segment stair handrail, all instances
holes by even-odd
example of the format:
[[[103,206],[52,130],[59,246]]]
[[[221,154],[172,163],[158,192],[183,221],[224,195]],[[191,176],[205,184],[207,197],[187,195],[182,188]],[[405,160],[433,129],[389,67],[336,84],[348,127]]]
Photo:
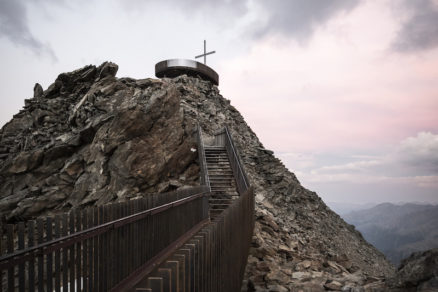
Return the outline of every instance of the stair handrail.
[[[204,143],[202,137],[202,129],[199,123],[197,125],[197,134],[198,154],[198,158],[200,166],[200,175],[201,185],[204,185],[208,187],[209,191],[211,191],[210,181],[208,172],[206,159],[205,154],[205,150]]]
[[[225,138],[226,136],[225,142],[225,146],[229,155],[230,161],[231,162],[233,161],[232,166],[238,187],[239,194],[242,194],[249,189],[250,186],[248,180],[246,173],[243,167],[238,154],[234,145],[234,143],[227,125],[226,124],[224,128]],[[242,187],[239,183],[243,182],[243,189],[241,189]],[[236,165],[237,169],[234,169]]]
[[[111,230],[116,229],[156,214],[161,213],[169,209],[177,207],[181,205],[187,204],[199,198],[208,197],[209,191],[204,187],[193,187],[193,188],[181,191],[187,195],[185,197],[141,211],[104,223],[100,223],[95,226],[63,236],[41,243],[37,243],[33,246],[16,250],[12,252],[8,252],[4,254],[0,254],[0,270],[5,270],[27,260],[34,258],[38,255],[44,255],[72,245],[97,236]]]

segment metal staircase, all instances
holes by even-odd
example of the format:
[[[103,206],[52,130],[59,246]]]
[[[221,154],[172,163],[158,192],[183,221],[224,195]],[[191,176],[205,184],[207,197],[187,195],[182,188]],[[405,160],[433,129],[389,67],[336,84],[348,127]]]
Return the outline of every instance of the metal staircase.
[[[226,150],[225,146],[211,146],[209,147],[205,147],[205,154],[208,174],[210,182],[211,194],[209,201],[210,209],[210,218],[213,219],[216,217],[232,203],[233,199],[236,199],[239,195],[236,189],[236,184]]]

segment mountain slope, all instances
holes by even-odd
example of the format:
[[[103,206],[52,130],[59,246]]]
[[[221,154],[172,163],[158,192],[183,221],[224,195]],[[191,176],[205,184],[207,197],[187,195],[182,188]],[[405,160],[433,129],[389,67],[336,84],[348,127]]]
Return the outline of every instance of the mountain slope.
[[[313,291],[370,286],[393,274],[393,266],[350,225],[329,209],[316,194],[304,188],[297,179],[270,151],[266,150],[240,114],[219,92],[210,82],[184,76],[172,79],[146,79],[116,78],[117,64],[105,63],[98,67],[88,66],[70,73],[64,73],[45,91],[36,85],[34,98],[27,100],[25,108],[0,130],[0,150],[4,155],[0,157],[0,209],[3,221],[16,221],[88,205],[124,200],[199,183],[199,171],[196,159],[194,135],[198,121],[208,140],[227,123],[256,194],[256,221],[253,241],[246,273],[247,280],[243,289],[251,291],[295,291],[300,288]]]
[[[343,216],[344,219],[351,224],[355,225],[367,240],[379,249],[396,265],[400,263],[402,259],[408,256],[413,252],[422,251],[429,249],[438,247],[438,206],[413,204],[395,205],[389,203],[385,203],[376,206],[370,209],[355,211]]]

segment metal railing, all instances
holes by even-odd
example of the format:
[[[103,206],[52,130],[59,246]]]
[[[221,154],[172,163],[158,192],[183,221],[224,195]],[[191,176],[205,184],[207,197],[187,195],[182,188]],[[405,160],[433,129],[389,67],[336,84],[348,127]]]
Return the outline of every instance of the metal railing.
[[[219,138],[225,147],[240,196],[223,212],[210,221],[208,217],[208,197],[211,192],[202,137],[202,129],[198,126],[198,148],[202,186],[164,194],[156,194],[140,199],[81,210],[34,221],[5,226],[6,234],[0,229],[0,291],[137,291],[186,291],[231,292],[240,290],[254,227],[254,195],[227,127]]]
[[[109,291],[159,254],[190,231],[196,226],[200,226],[208,219],[205,215],[204,202],[209,190],[204,186],[163,194],[156,194],[140,199],[72,212],[25,223],[21,222],[16,225],[5,225],[6,233],[4,237],[0,232],[0,291]]]
[[[181,291],[220,292],[236,292],[240,291],[248,256],[254,225],[254,199],[253,188],[249,189],[235,200],[232,205],[193,236],[164,261],[133,287],[125,291],[158,291],[162,292]]]
[[[169,292],[174,291],[235,292],[240,291],[254,228],[254,197],[253,188],[249,186],[247,179],[230,135],[228,129],[215,136],[215,146],[223,146],[228,147],[227,153],[239,190],[240,196],[232,202],[230,206],[193,236],[184,244],[136,285],[126,291],[152,291]]]
[[[242,194],[247,191],[250,186],[248,180],[246,173],[243,167],[233,141],[231,135],[227,126],[225,126],[224,131],[216,135],[216,141],[221,141],[225,147],[227,152],[231,167],[236,181],[238,193]]]
[[[210,183],[207,166],[205,154],[205,150],[204,143],[202,137],[202,130],[198,122],[197,129],[197,135],[198,153],[198,157],[200,169],[200,175],[201,185],[207,186],[211,191],[210,187]]]

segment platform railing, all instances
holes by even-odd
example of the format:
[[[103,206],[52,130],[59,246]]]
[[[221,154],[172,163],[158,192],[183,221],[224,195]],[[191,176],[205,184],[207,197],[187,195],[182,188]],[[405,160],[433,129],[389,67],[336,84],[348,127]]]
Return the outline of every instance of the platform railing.
[[[225,147],[227,152],[230,163],[237,186],[237,190],[239,194],[243,194],[250,186],[246,173],[243,166],[241,162],[229,130],[226,125],[223,130],[215,136],[215,143]]]
[[[207,219],[203,204],[205,196],[208,196],[208,188],[203,186],[164,194],[156,194],[140,199],[81,210],[33,221],[21,222],[15,225],[9,224],[4,226],[5,234],[0,233],[0,291],[108,291],[114,288],[122,281],[146,264],[151,264],[155,256],[168,248],[196,226],[200,227]]]

